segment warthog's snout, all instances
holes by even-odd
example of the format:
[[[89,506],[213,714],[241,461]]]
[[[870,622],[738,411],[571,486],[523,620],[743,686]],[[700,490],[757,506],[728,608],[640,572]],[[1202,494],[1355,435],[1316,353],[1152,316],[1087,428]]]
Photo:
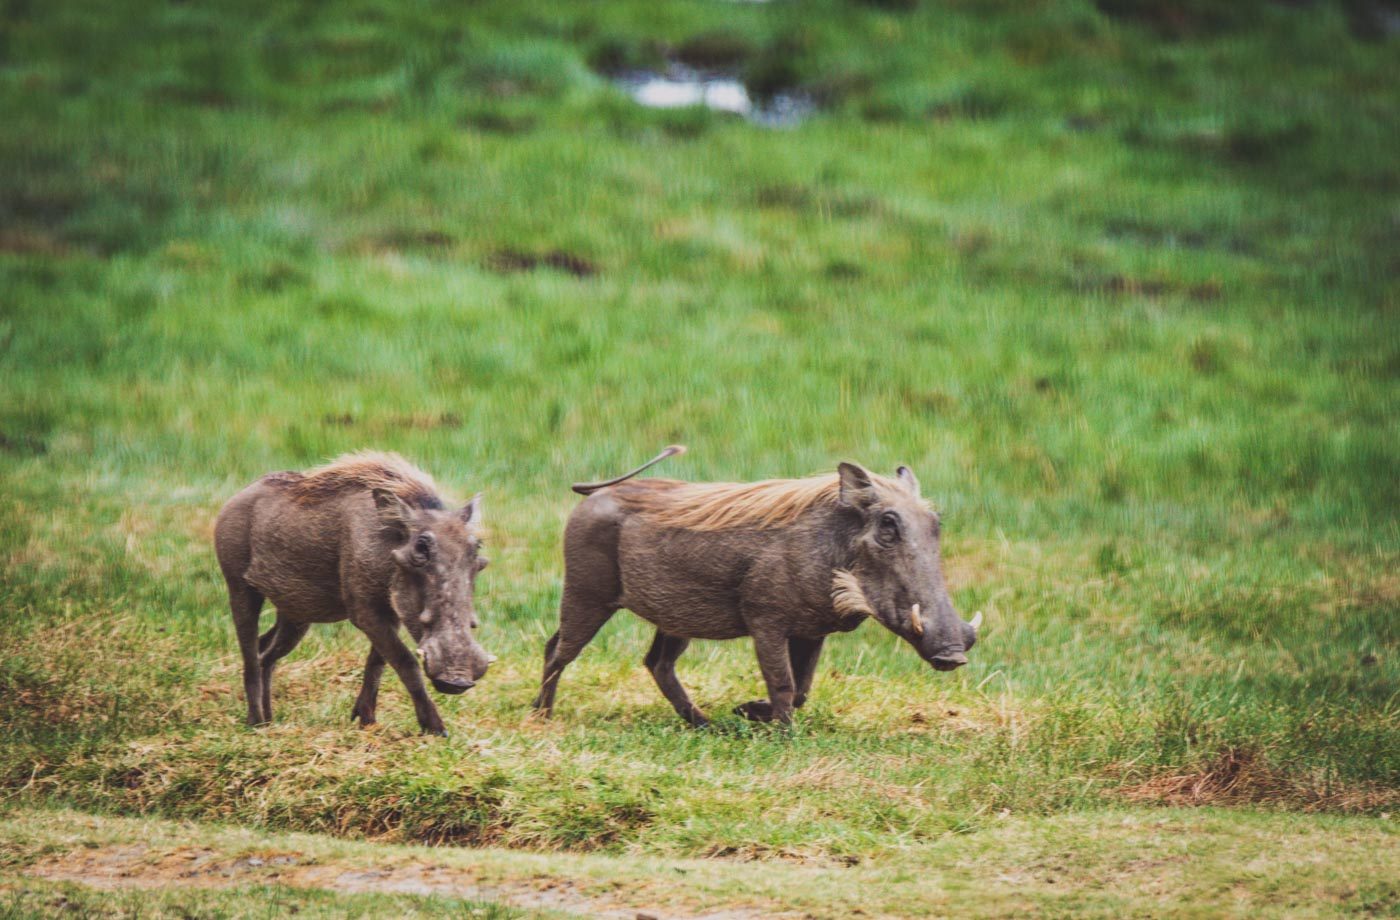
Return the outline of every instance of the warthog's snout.
[[[431,682],[437,691],[443,694],[450,695],[457,695],[463,693],[474,686],[474,682],[470,680],[450,680],[435,678],[431,678]]]
[[[951,671],[968,663],[968,659],[965,653],[958,651],[937,655],[929,659],[932,666],[938,671]]]

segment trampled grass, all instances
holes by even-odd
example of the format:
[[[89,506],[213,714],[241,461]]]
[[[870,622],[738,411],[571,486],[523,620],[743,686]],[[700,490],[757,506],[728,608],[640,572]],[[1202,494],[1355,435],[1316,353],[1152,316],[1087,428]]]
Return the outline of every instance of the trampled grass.
[[[150,6],[8,10],[0,68],[0,538],[1,787],[14,800],[358,836],[691,857],[854,859],[984,828],[998,816],[1199,803],[1377,815],[1400,806],[1397,268],[1398,115],[1393,40],[1368,41],[1358,9],[1260,3],[1238,20],[1186,3],[1180,16],[1108,15],[1091,6],[736,4],[410,7]],[[882,470],[909,463],[945,516],[945,554],[957,605],[988,620],[968,668],[935,675],[873,625],[831,640],[809,705],[789,736],[723,717],[705,734],[683,728],[640,667],[649,632],[623,612],[565,675],[553,724],[526,719],[543,643],[555,624],[569,482],[619,472],[677,440],[692,448],[666,475],[729,480],[813,473],[850,457]],[[482,578],[483,642],[501,659],[477,690],[440,702],[453,737],[419,740],[398,684],[386,679],[382,728],[361,733],[347,722],[365,643],[350,627],[317,627],[279,671],[272,728],[243,729],[234,640],[209,538],[218,505],[254,476],[366,447],[401,451],[460,497],[485,490],[493,566]],[[753,87],[795,87],[820,101],[813,119],[779,132],[707,111],[647,112],[609,85],[604,70],[645,65],[700,35],[686,54],[723,53]],[[721,715],[761,686],[747,644],[696,644],[679,667],[698,704]]]

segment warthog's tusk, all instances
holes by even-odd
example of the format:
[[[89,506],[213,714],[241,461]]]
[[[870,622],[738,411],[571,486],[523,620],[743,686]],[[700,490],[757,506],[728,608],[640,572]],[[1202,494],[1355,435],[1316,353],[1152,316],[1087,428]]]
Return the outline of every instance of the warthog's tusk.
[[[971,627],[976,631],[979,630],[983,620],[983,613],[979,610],[970,622]]]
[[[499,658],[493,654],[487,653],[486,658],[488,664],[494,663]]]
[[[922,636],[924,630],[921,618],[921,609],[918,603],[913,605],[911,613],[911,629],[916,636]]]

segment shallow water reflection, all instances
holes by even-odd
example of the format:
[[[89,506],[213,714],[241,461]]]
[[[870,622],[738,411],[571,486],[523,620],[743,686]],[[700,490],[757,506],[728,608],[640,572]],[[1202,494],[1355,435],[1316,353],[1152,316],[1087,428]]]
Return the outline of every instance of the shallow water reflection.
[[[653,108],[678,108],[698,106],[741,115],[755,123],[770,127],[787,127],[797,124],[812,113],[814,105],[806,95],[794,93],[781,93],[762,103],[755,101],[741,81],[730,75],[706,74],[680,67],[673,67],[664,73],[640,72],[623,75],[616,80],[638,104]]]

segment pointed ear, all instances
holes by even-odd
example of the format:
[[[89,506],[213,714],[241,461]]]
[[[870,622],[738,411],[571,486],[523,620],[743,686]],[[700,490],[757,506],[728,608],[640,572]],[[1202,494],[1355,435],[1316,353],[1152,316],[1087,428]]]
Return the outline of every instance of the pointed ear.
[[[387,527],[403,530],[411,518],[411,511],[393,492],[382,488],[372,489],[372,495],[381,523]]]
[[[476,493],[467,503],[459,513],[464,524],[477,525],[481,523],[482,517],[482,493]]]
[[[912,470],[905,466],[901,466],[897,468],[896,477],[911,493],[916,498],[920,498],[920,485],[918,480]]]
[[[875,496],[875,489],[870,474],[862,467],[854,463],[843,462],[838,466],[839,482],[839,499],[842,505],[863,509],[873,503]]]

